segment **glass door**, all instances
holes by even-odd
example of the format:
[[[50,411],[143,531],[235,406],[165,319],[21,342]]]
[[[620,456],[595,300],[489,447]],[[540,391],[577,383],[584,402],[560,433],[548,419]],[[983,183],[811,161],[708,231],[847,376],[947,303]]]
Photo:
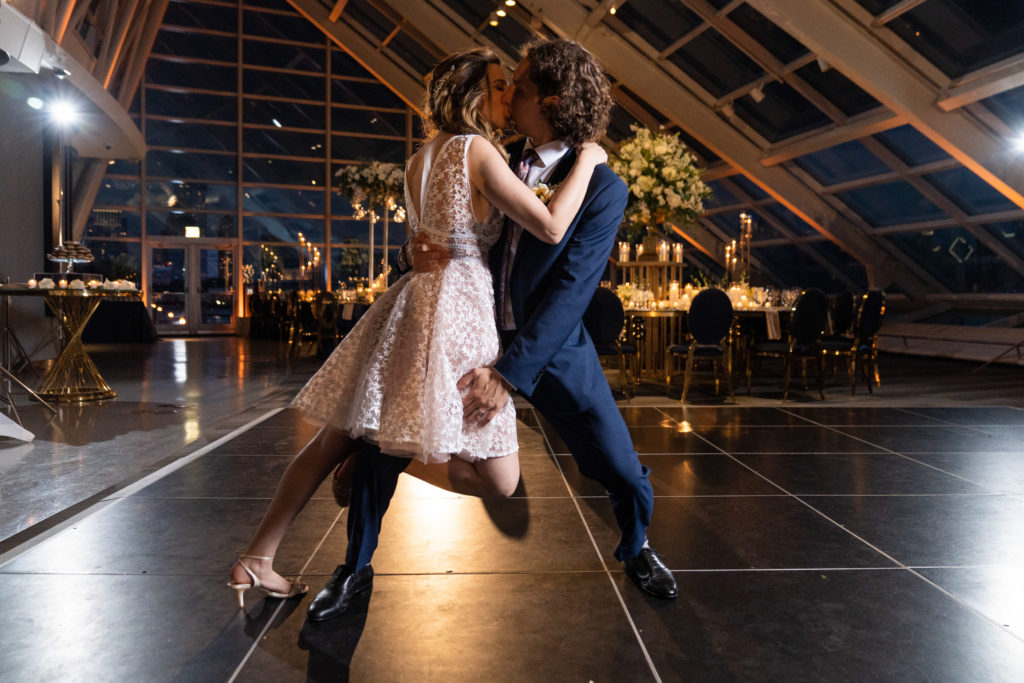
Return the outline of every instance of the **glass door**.
[[[184,335],[234,331],[235,292],[234,287],[234,252],[232,246],[189,243],[175,243],[159,242],[150,244],[148,248],[149,256],[146,261],[149,272],[149,297],[150,311],[159,334],[167,335]]]

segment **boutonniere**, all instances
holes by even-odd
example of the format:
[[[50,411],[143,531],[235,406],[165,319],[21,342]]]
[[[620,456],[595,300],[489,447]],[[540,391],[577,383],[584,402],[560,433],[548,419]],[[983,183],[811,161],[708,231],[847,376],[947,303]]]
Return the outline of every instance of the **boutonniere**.
[[[558,184],[550,186],[542,182],[538,182],[533,186],[533,191],[538,198],[546,205],[557,190]]]

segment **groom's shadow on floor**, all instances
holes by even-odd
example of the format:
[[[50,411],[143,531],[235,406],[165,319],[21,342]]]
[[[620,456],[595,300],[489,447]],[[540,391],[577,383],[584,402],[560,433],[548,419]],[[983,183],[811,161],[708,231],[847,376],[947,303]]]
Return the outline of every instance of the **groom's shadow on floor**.
[[[307,668],[307,681],[319,681],[346,682],[350,680],[350,669],[355,650],[364,631],[372,593],[372,589],[354,597],[345,613],[329,621],[317,623],[308,621],[304,623],[299,633],[298,644],[300,648],[309,652]]]
[[[521,538],[527,534],[529,527],[529,502],[524,481],[521,477],[516,489],[509,499],[481,499],[484,508],[491,521],[504,535],[515,538]]]

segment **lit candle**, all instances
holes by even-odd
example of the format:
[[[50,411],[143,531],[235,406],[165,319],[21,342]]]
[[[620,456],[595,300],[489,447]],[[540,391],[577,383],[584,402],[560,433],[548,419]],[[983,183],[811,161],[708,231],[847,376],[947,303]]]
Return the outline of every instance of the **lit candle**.
[[[36,288],[38,282],[34,279],[29,279],[27,284],[29,288]]]
[[[679,299],[679,281],[671,281],[669,287],[669,301],[673,304],[677,304]]]
[[[675,243],[672,245],[673,257],[673,261],[677,263],[683,263],[683,243]]]
[[[61,278],[63,279],[60,279],[58,284],[61,289],[62,289],[66,288],[68,284],[68,280]]]
[[[624,242],[619,242],[619,262],[628,262],[630,253],[630,246],[629,242],[622,241]]]
[[[657,251],[658,262],[667,262],[669,259],[669,246],[667,241],[661,240],[658,246]]]
[[[638,261],[639,261],[642,254],[643,254],[644,250],[643,244],[638,244],[636,247],[636,257]]]

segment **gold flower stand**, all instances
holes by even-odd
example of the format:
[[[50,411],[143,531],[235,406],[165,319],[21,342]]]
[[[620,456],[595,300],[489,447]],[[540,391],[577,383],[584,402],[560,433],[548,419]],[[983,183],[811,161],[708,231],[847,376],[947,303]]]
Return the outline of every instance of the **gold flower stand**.
[[[114,398],[117,394],[105,381],[83,347],[81,335],[90,318],[103,299],[140,300],[141,294],[138,290],[68,289],[52,289],[30,288],[25,285],[5,285],[0,290],[0,294],[7,296],[41,296],[59,321],[65,336],[64,347],[43,379],[36,393],[44,399],[60,402],[79,403]]]

